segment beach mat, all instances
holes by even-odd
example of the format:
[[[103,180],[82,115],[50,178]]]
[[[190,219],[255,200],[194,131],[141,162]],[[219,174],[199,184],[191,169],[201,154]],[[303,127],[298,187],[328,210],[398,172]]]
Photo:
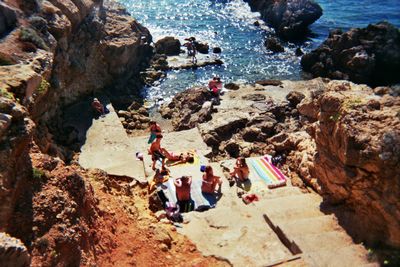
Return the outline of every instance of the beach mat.
[[[217,203],[217,199],[215,194],[202,194],[201,189],[202,179],[193,179],[191,187],[191,198],[194,203],[194,210],[206,210],[215,207],[216,203]],[[172,178],[162,184],[157,186],[159,190],[162,190],[169,201],[176,203],[177,202],[176,195],[175,186]]]
[[[287,179],[278,168],[273,165],[272,164],[269,156],[261,156],[263,157],[249,158],[247,159],[248,165],[250,168],[250,178],[252,181],[253,186],[261,187],[266,185],[269,189],[286,185]]]
[[[169,167],[176,167],[193,166],[200,166],[200,157],[196,151],[194,150],[190,150],[189,153],[191,153],[193,155],[194,161],[191,163],[188,162],[184,163],[180,163],[176,164],[176,161],[171,161],[167,160],[166,162],[166,166]],[[181,153],[177,153],[175,154],[179,154]]]

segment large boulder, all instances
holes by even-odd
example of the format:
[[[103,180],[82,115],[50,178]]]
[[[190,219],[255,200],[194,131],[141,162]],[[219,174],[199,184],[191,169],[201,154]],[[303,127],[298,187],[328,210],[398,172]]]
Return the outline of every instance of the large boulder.
[[[339,30],[331,31],[327,39],[316,49],[302,57],[301,64],[304,70],[311,73],[314,76],[328,77],[334,79],[347,79],[357,83],[365,83],[373,86],[377,85],[392,84],[400,81],[400,76],[398,75],[400,68],[400,33],[399,29],[387,22],[381,22],[377,24],[372,24],[365,28],[354,28],[344,33]]]
[[[160,54],[164,54],[170,56],[175,55],[179,55],[180,51],[181,44],[179,40],[173,37],[168,36],[159,40],[155,43],[156,53]]]
[[[207,88],[203,87],[198,87],[196,88],[191,88],[180,93],[175,96],[171,102],[167,105],[162,106],[160,112],[164,118],[173,118],[172,123],[174,130],[181,130],[194,128],[198,123],[202,123],[207,121],[211,119],[211,115],[213,108],[212,102],[213,96],[211,92]]]
[[[307,31],[307,27],[318,19],[322,14],[322,8],[317,3],[312,0],[246,0],[249,4],[253,11],[257,11],[261,13],[262,18],[268,23],[275,28],[277,34],[283,38],[290,40],[301,38],[304,36]]]
[[[282,44],[281,44],[277,38],[273,37],[268,37],[270,38],[267,38],[264,44],[267,49],[275,53],[282,52],[284,52],[284,48]]]

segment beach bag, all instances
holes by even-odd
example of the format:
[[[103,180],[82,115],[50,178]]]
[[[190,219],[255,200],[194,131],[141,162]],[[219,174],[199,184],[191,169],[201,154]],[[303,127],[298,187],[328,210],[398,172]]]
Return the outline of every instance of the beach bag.
[[[179,206],[172,202],[167,202],[165,206],[166,215],[168,219],[174,222],[183,222],[183,218],[179,211]]]

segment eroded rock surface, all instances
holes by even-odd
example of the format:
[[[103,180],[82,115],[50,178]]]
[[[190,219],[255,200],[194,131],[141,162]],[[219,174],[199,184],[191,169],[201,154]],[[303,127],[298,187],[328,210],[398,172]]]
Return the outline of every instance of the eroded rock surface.
[[[261,13],[262,19],[274,27],[278,35],[284,38],[291,40],[303,37],[307,31],[307,27],[318,19],[322,14],[322,8],[315,2],[311,0],[281,0],[277,1],[271,0],[246,0],[252,9]]]
[[[316,80],[297,82],[283,81],[274,85],[239,85],[237,90],[226,92],[221,98],[221,104],[212,109],[211,118],[205,122],[196,120],[191,112],[200,109],[208,100],[203,97],[191,98],[196,94],[194,89],[181,93],[178,98],[174,99],[170,111],[174,118],[179,118],[175,123],[179,127],[182,116],[187,116],[191,122],[184,127],[198,127],[206,144],[212,148],[212,159],[217,160],[228,157],[285,154],[287,159],[282,168],[291,179],[293,184],[303,188],[311,187],[323,196],[326,202],[337,205],[338,216],[357,240],[372,244],[380,242],[393,247],[399,247],[399,212],[400,208],[396,199],[400,194],[399,174],[396,166],[399,166],[400,101],[393,88],[379,88],[374,90],[364,85],[358,85],[344,81]]]
[[[374,86],[392,84],[400,81],[400,76],[398,75],[400,68],[400,32],[398,28],[386,22],[382,22],[377,24],[372,24],[365,28],[355,28],[344,33],[339,30],[335,30],[331,31],[327,39],[318,48],[302,57],[301,64],[304,70],[311,73],[315,77],[326,77],[334,79],[346,79],[358,83],[366,83]]]

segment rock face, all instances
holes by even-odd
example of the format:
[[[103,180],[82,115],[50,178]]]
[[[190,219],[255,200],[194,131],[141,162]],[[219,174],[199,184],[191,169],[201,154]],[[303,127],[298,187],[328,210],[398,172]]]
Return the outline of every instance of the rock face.
[[[15,204],[19,202],[19,199],[27,189],[29,177],[32,175],[32,168],[28,153],[29,149],[29,145],[32,140],[34,125],[33,121],[29,119],[26,109],[12,100],[4,97],[0,97],[0,138],[2,146],[0,148],[0,180],[1,184],[0,195],[0,231],[7,231],[14,211]]]
[[[5,266],[30,266],[31,259],[29,253],[27,249],[21,241],[8,235],[4,233],[0,233],[0,262]]]
[[[398,196],[400,195],[400,174],[397,169],[400,164],[400,121],[399,114],[400,98],[387,95],[381,97],[373,96],[373,91],[369,88],[358,87],[351,85],[344,87],[340,84],[331,83],[331,88],[318,99],[319,108],[318,123],[315,133],[315,138],[317,153],[314,159],[315,173],[328,200],[334,203],[340,203],[350,209],[351,219],[354,229],[355,235],[369,243],[382,242],[395,247],[400,247],[400,221]]]
[[[284,48],[280,42],[279,42],[277,38],[271,37],[266,39],[264,46],[265,45],[267,49],[272,51],[273,52],[284,52]]]
[[[175,126],[184,120],[184,128],[197,126],[206,144],[212,148],[212,158],[216,160],[228,157],[285,154],[287,159],[283,169],[292,180],[292,184],[302,187],[311,187],[323,196],[326,203],[335,205],[335,212],[346,229],[356,240],[370,245],[379,243],[399,248],[400,242],[400,208],[398,200],[400,193],[400,180],[398,168],[400,164],[400,119],[399,115],[400,99],[392,88],[384,87],[372,89],[365,85],[358,85],[344,81],[330,81],[326,79],[315,79],[310,81],[296,82],[283,81],[273,84],[239,85],[237,90],[225,93],[221,98],[221,104],[212,109],[211,117],[206,121],[196,121],[197,115],[192,114],[192,110],[199,110],[207,99],[192,89],[179,95],[179,99],[175,99],[169,109],[171,116],[177,117]]]
[[[107,6],[101,6],[103,1],[80,0],[66,1],[57,0],[43,1],[1,1],[0,6],[0,26],[2,38],[0,45],[0,201],[0,230],[21,239],[32,254],[32,266],[53,266],[60,265],[77,266],[81,264],[93,265],[98,249],[93,246],[100,239],[90,228],[96,228],[100,214],[91,187],[79,166],[66,166],[63,160],[62,148],[53,141],[58,137],[49,131],[49,125],[55,125],[64,131],[62,123],[56,119],[58,114],[62,114],[65,106],[94,93],[109,87],[113,97],[117,97],[121,91],[128,94],[132,93],[137,87],[127,85],[138,84],[136,77],[141,69],[147,64],[153,50],[148,44],[151,39],[149,31],[138,23],[123,9],[113,2],[109,2]],[[6,8],[6,4],[16,9]],[[53,158],[47,154],[60,157]]]
[[[11,30],[15,27],[17,22],[17,18],[16,11],[12,8],[5,4],[6,3],[1,2],[0,5],[0,38],[4,34]]]
[[[318,19],[322,14],[322,8],[315,2],[311,0],[281,0],[277,1],[273,0],[246,0],[249,4],[252,10],[260,12],[263,20],[272,25],[275,29],[278,35],[289,40],[297,39],[303,37],[307,31],[307,27]]]
[[[355,28],[343,33],[339,30],[335,30],[330,33],[328,38],[318,48],[302,57],[301,64],[304,70],[311,73],[314,76],[328,77],[334,79],[346,79],[358,83],[365,83],[373,86],[380,85],[392,84],[400,81],[400,76],[398,75],[400,68],[400,30],[387,22],[382,22],[377,24],[372,24],[365,28]]]

